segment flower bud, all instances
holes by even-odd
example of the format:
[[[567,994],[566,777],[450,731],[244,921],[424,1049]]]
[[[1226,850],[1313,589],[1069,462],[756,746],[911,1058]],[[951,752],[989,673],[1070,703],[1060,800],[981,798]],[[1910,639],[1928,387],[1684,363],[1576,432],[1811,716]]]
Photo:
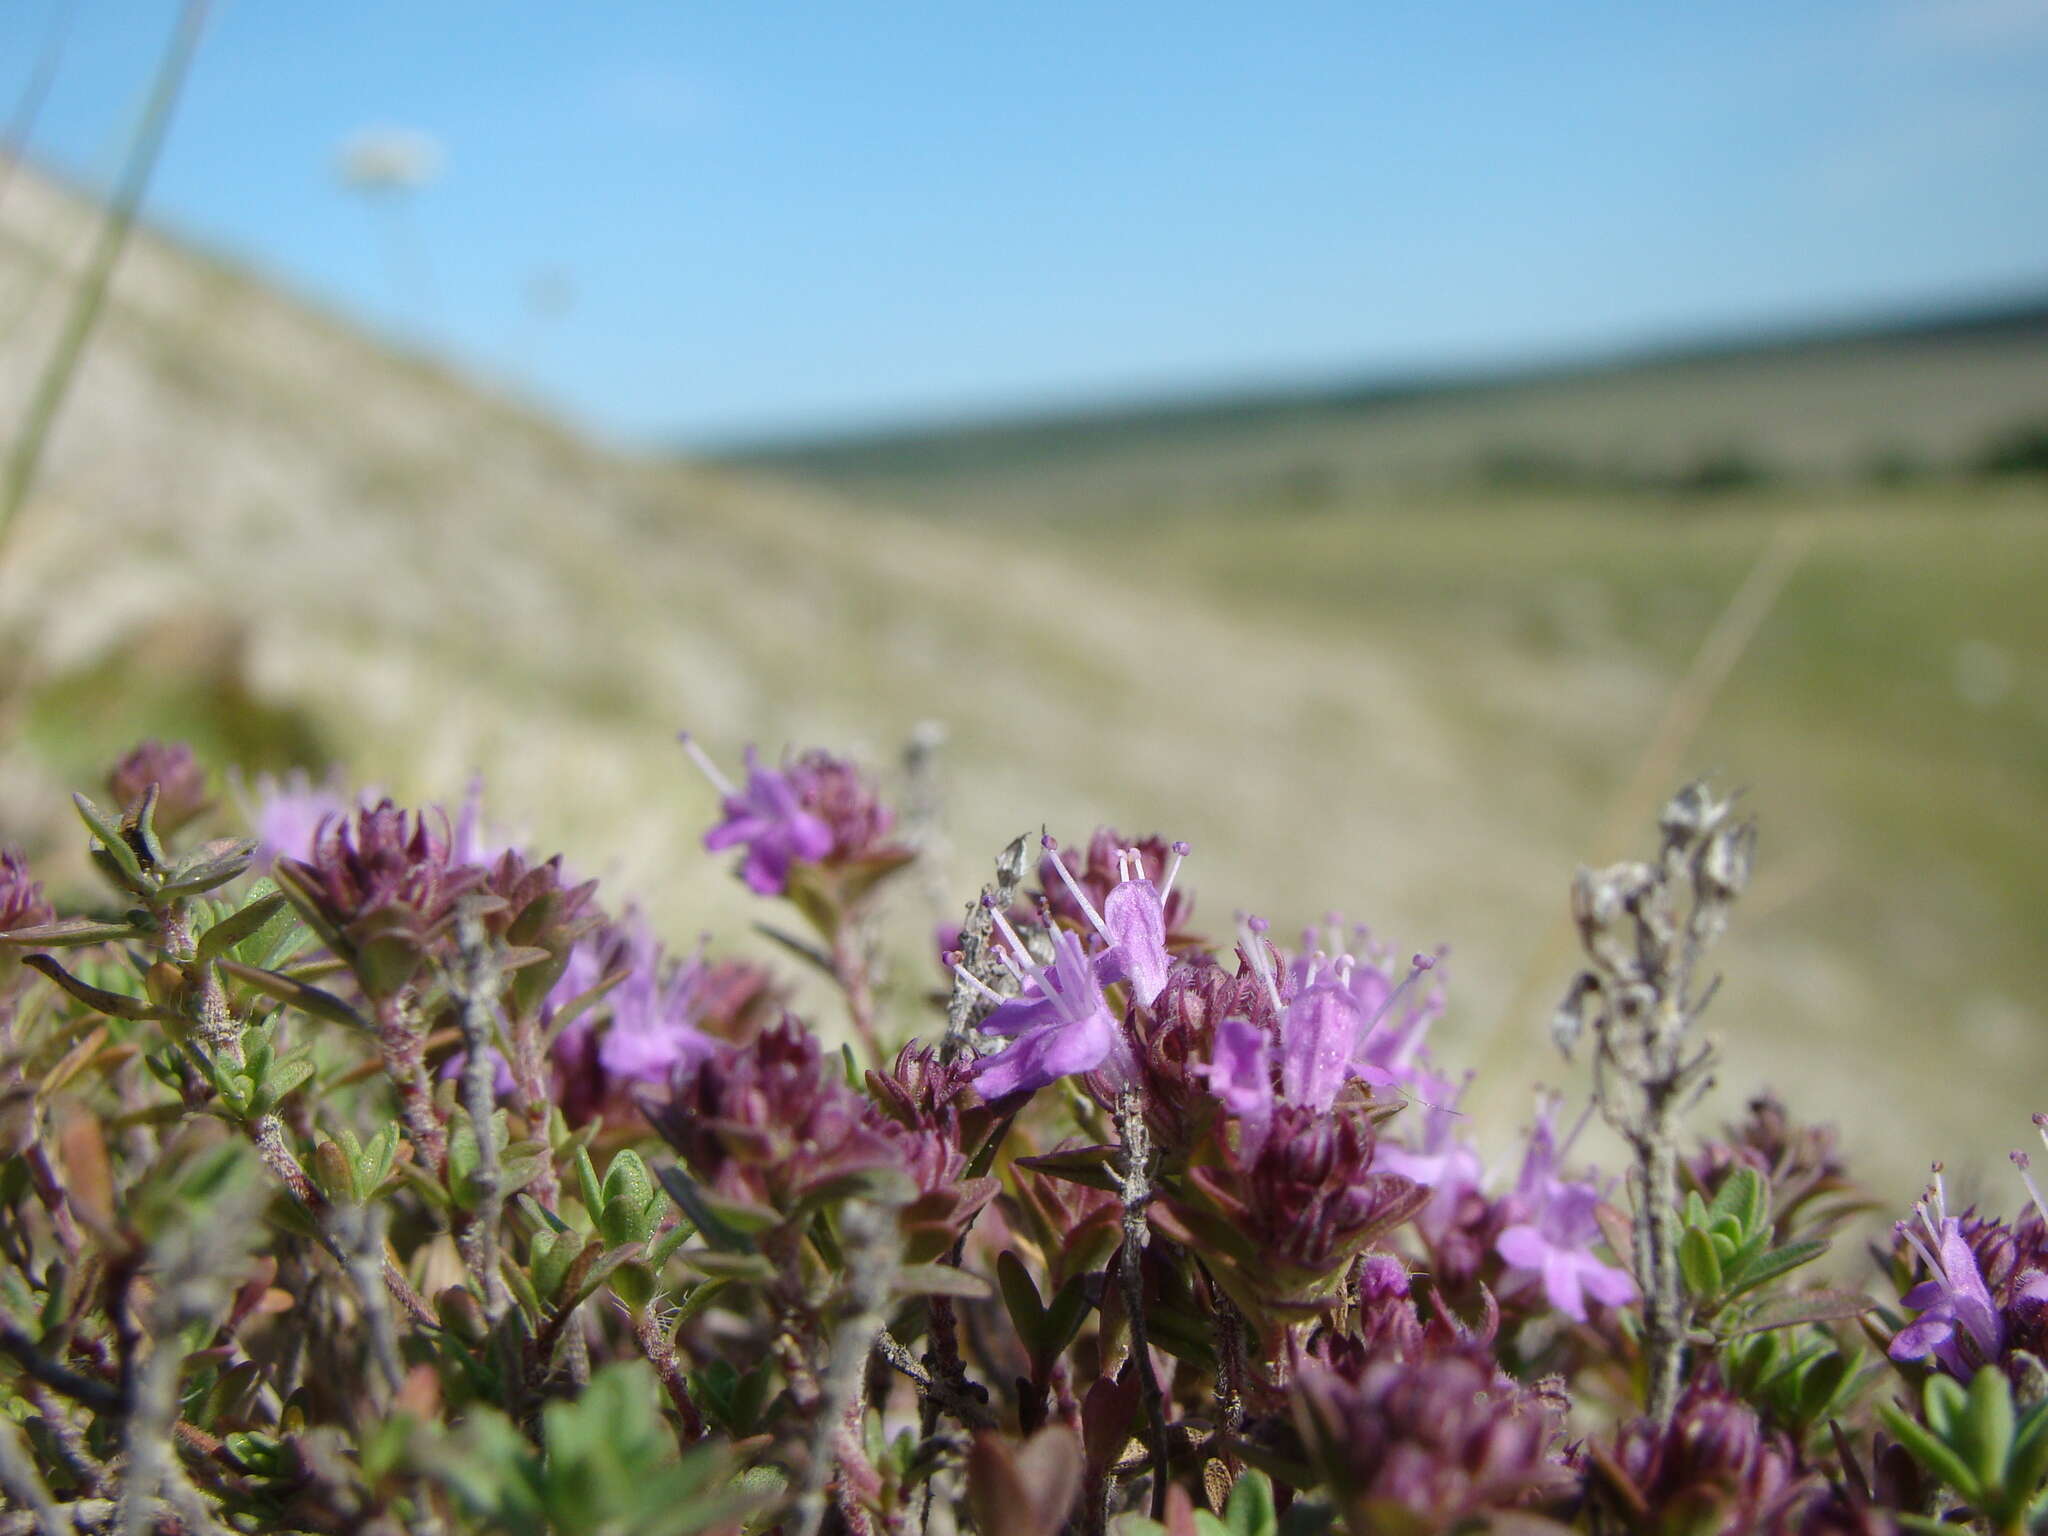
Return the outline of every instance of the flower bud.
[[[0,932],[46,924],[54,920],[54,911],[43,898],[41,883],[33,879],[25,860],[15,849],[0,849]]]
[[[104,783],[116,807],[126,810],[140,800],[153,784],[159,791],[152,818],[155,830],[164,836],[174,832],[210,808],[205,775],[190,747],[181,742],[165,742],[149,739],[136,746],[111,768]]]

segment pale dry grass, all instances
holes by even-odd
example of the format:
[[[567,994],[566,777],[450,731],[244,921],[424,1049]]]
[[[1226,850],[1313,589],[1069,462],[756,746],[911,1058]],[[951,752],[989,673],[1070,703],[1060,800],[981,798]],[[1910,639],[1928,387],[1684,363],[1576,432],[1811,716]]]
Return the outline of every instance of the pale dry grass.
[[[997,845],[1041,821],[1072,838],[1099,820],[1191,838],[1205,926],[1222,934],[1239,906],[1292,926],[1339,907],[1403,949],[1450,943],[1455,1002],[1443,1045],[1484,1054],[1482,1106],[1512,1123],[1530,1073],[1572,1081],[1544,1052],[1542,1018],[1503,1015],[1540,956],[1577,858],[1628,851],[1591,844],[1682,668],[1768,529],[1736,520],[1668,536],[1582,514],[1489,523],[1469,508],[1260,520],[1061,534],[916,522],[709,471],[632,461],[433,367],[399,357],[243,275],[146,234],[138,236],[0,583],[17,707],[0,758],[7,812],[81,777],[118,742],[162,723],[132,695],[114,718],[68,714],[50,690],[69,674],[155,649],[231,652],[256,700],[301,711],[358,774],[410,795],[454,793],[473,767],[488,773],[494,813],[649,901],[671,932],[736,934],[758,913],[693,845],[713,806],[671,740],[687,724],[728,757],[746,740],[831,743],[885,761],[919,720],[947,725],[954,888],[964,897]],[[1832,739],[1766,712],[1713,720],[1689,766],[1734,768],[1752,784],[1769,830],[1754,920],[1739,917],[1723,1024],[1734,1084],[1773,1080],[1849,1123],[1852,1142],[1900,1181],[1936,1151],[1997,1153],[2034,1103],[2040,1032],[2039,973],[2017,963],[1938,964],[1964,915],[2010,930],[2011,902],[1985,893],[1967,861],[1919,876],[1959,895],[1850,905],[1891,930],[1837,922],[1845,886],[1890,877],[1870,819],[1802,761]],[[0,212],[0,417],[10,421],[48,338],[56,277],[84,245],[86,210],[48,182],[24,177]],[[1631,581],[1697,555],[1701,569],[1650,616],[1632,612]],[[2040,708],[2030,628],[2014,651],[2025,708]],[[1769,622],[1744,669],[1783,663]],[[1927,523],[1908,516],[1906,558],[1926,555]],[[1497,602],[1484,594],[1516,565],[1531,577]],[[904,911],[905,948],[932,914]]]

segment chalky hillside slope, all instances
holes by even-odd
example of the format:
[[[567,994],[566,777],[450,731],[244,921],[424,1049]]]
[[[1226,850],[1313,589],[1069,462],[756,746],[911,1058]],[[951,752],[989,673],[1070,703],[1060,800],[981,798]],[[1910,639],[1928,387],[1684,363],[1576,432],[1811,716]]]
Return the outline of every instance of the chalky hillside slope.
[[[445,791],[481,768],[493,816],[643,897],[676,937],[706,928],[741,941],[753,916],[722,867],[693,848],[714,806],[672,739],[685,723],[730,761],[743,743],[826,742],[886,762],[919,721],[946,725],[946,879],[961,898],[997,844],[1042,822],[1071,839],[1099,820],[1191,839],[1198,917],[1222,934],[1240,901],[1292,926],[1339,907],[1403,950],[1449,943],[1452,1007],[1441,1041],[1517,1095],[1569,963],[1557,937],[1573,862],[1628,854],[1647,806],[1616,807],[1690,660],[1761,552],[1792,518],[1814,523],[1798,566],[1672,770],[1714,769],[1747,786],[1766,826],[1761,876],[1732,946],[1722,1017],[1733,1090],[1776,1078],[1905,1182],[1935,1146],[1977,1145],[1983,1125],[2032,1109],[2047,970],[2035,943],[2048,895],[2048,641],[2037,597],[2048,562],[2040,498],[2029,489],[1779,490],[1692,507],[1653,497],[1431,488],[1202,504],[1171,520],[1011,514],[973,519],[773,477],[619,453],[440,365],[399,353],[224,262],[148,232],[132,243],[33,500],[0,556],[0,616],[10,663],[0,679],[0,835],[69,850],[76,832],[19,820],[141,733],[170,732],[257,763],[338,761],[403,795]],[[20,174],[0,202],[0,421],[13,424],[57,327],[93,212],[50,180]],[[906,956],[936,912],[901,913]]]

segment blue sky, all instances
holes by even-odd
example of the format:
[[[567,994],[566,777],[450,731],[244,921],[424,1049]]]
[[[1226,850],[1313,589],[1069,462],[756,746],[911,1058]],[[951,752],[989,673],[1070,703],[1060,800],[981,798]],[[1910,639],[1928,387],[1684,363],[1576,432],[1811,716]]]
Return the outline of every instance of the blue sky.
[[[699,4],[359,3],[335,7],[219,0],[150,200],[155,217],[336,307],[509,379],[611,437],[652,442],[828,430],[1279,380],[1521,360],[1685,335],[2048,289],[2048,0],[1718,0],[1712,5],[1590,3],[1102,4]],[[0,0],[0,114],[12,112],[52,16],[71,10],[58,75],[31,138],[32,152],[94,186],[108,185],[176,6],[161,0]],[[333,168],[342,142],[378,124],[431,134],[446,165],[398,217],[342,190]],[[571,296],[561,313],[535,312],[537,281]]]

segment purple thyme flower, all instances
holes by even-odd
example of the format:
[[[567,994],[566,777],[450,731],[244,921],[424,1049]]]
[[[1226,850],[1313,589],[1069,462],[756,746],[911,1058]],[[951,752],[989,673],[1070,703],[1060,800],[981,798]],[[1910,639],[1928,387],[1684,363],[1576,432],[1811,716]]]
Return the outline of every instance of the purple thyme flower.
[[[1358,963],[1349,953],[1331,958],[1318,952],[1289,967],[1290,995],[1282,989],[1263,936],[1267,928],[1261,919],[1247,918],[1243,924],[1242,948],[1279,1020],[1281,1092],[1285,1102],[1327,1113],[1347,1080],[1356,1077],[1375,1087],[1399,1088],[1402,1078],[1370,1058],[1369,1043],[1375,1030],[1421,976],[1435,967],[1435,958],[1415,955],[1408,975],[1397,987],[1359,986]]]
[[[812,749],[786,760],[782,769],[803,808],[821,820],[831,833],[831,847],[818,858],[835,865],[868,861],[901,862],[913,856],[910,849],[891,840],[897,817],[853,763],[821,749]]]
[[[1063,1076],[1097,1070],[1119,1053],[1122,1046],[1120,1023],[1107,1004],[1095,966],[1077,935],[1055,927],[1052,934],[1054,958],[1050,966],[1039,966],[1002,912],[989,908],[1009,947],[1000,957],[1025,990],[1021,996],[1003,999],[962,969],[959,973],[999,1004],[980,1026],[989,1033],[1012,1038],[1013,1044],[977,1064],[977,1088],[988,1101],[1041,1087]]]
[[[33,878],[28,865],[17,849],[0,849],[0,932],[39,926],[54,921],[54,911],[44,899],[41,884]]]
[[[1477,1151],[1457,1134],[1463,1116],[1456,1108],[1472,1078],[1471,1073],[1438,1103],[1421,1106],[1420,1134],[1411,1148],[1392,1139],[1391,1126],[1381,1154],[1384,1165],[1433,1190],[1432,1202],[1416,1220],[1427,1237],[1439,1222],[1447,1219],[1466,1194],[1479,1192],[1484,1181],[1484,1168]]]
[[[1170,843],[1156,835],[1128,838],[1113,828],[1098,827],[1085,844],[1063,850],[1064,873],[1055,869],[1051,859],[1042,855],[1038,871],[1041,900],[1061,922],[1087,923],[1082,904],[1077,902],[1073,889],[1076,885],[1100,911],[1113,888],[1134,876],[1145,879],[1149,872],[1166,871],[1159,884],[1163,926],[1169,939],[1187,940],[1186,928],[1192,914],[1192,898],[1188,888],[1177,884],[1173,875],[1181,858],[1189,851],[1185,844]]]
[[[739,872],[750,889],[761,895],[778,895],[786,891],[793,862],[821,860],[832,851],[835,839],[831,825],[805,808],[799,791],[787,772],[764,768],[753,745],[745,750],[747,778],[744,790],[733,785],[686,732],[680,739],[686,751],[722,796],[724,820],[704,834],[704,848],[714,852],[744,845],[747,851]]]
[[[1556,1402],[1503,1377],[1489,1349],[1477,1342],[1422,1350],[1407,1358],[1378,1354],[1347,1369],[1308,1363],[1288,1386],[1295,1422],[1305,1449],[1353,1530],[1447,1531],[1466,1528],[1492,1513],[1554,1504],[1572,1492],[1572,1478],[1556,1452],[1563,1416]]]
[[[1191,847],[1185,842],[1175,842],[1163,887],[1155,886],[1145,873],[1142,851],[1135,847],[1117,850],[1118,879],[1105,896],[1100,912],[1059,855],[1057,842],[1049,835],[1041,839],[1047,858],[1082,914],[1107,946],[1098,963],[1098,974],[1104,982],[1128,981],[1134,1000],[1149,1008],[1164,988],[1171,961],[1166,946],[1165,908],[1181,863]]]
[[[260,870],[269,870],[279,858],[311,860],[316,839],[324,823],[375,803],[378,796],[366,789],[352,801],[332,778],[316,785],[304,769],[292,769],[281,778],[260,774],[246,790],[237,780],[234,791],[247,826],[258,842],[252,866]]]
[[[1640,1529],[1631,1517],[1644,1510],[1673,1520],[1672,1512],[1682,1512],[1683,1525],[1652,1525],[1710,1533],[1791,1532],[1817,1529],[1800,1518],[1827,1499],[1828,1492],[1818,1475],[1802,1469],[1797,1448],[1785,1434],[1767,1430],[1751,1406],[1711,1385],[1695,1381],[1676,1406],[1668,1425],[1641,1418],[1620,1425],[1605,1450],[1586,1459],[1588,1491],[1601,1514],[1611,1510],[1626,1528]]]
[[[484,781],[481,774],[474,774],[469,781],[462,805],[450,821],[449,857],[452,863],[488,868],[495,866],[507,852],[523,852],[520,842],[501,836],[485,824],[482,807]]]
[[[453,922],[458,899],[486,882],[486,871],[451,863],[445,816],[437,809],[409,814],[387,798],[350,816],[329,816],[320,824],[308,859],[279,858],[275,876],[320,933],[349,965],[366,994],[378,1001],[396,996],[411,980]]]
[[[626,968],[627,976],[606,998],[612,1023],[597,1044],[597,1061],[612,1080],[648,1084],[667,1083],[678,1070],[692,1067],[712,1053],[716,1042],[699,1027],[705,1010],[707,969],[704,941],[688,958],[669,957],[638,913],[632,911],[621,925],[625,947],[610,969]],[[581,979],[585,990],[600,977]]]
[[[1894,1360],[1920,1360],[1931,1354],[1953,1375],[1967,1379],[1978,1365],[1999,1358],[2005,1343],[2005,1323],[1991,1296],[1974,1251],[1964,1238],[1961,1221],[1946,1214],[1945,1192],[1937,1165],[1929,1192],[1914,1207],[1928,1242],[1906,1222],[1897,1223],[1894,1233],[1924,1261],[1931,1277],[1908,1291],[1901,1301],[1921,1314],[1894,1337],[1887,1351]]]
[[[1602,1238],[1596,1213],[1603,1197],[1599,1185],[1591,1181],[1569,1181],[1558,1176],[1557,1169],[1578,1128],[1560,1148],[1555,1138],[1555,1121],[1562,1099],[1553,1094],[1541,1106],[1512,1200],[1515,1220],[1500,1233],[1495,1249],[1510,1267],[1510,1277],[1518,1272],[1540,1282],[1553,1308],[1583,1323],[1587,1317],[1586,1297],[1613,1307],[1635,1297],[1635,1282],[1625,1271],[1596,1259],[1591,1250]]]
[[[1269,1132],[1275,1107],[1271,1040],[1255,1023],[1229,1017],[1216,1026],[1212,1058],[1205,1071],[1210,1090],[1228,1113],[1239,1121],[1243,1146],[1247,1156],[1256,1157]]]

